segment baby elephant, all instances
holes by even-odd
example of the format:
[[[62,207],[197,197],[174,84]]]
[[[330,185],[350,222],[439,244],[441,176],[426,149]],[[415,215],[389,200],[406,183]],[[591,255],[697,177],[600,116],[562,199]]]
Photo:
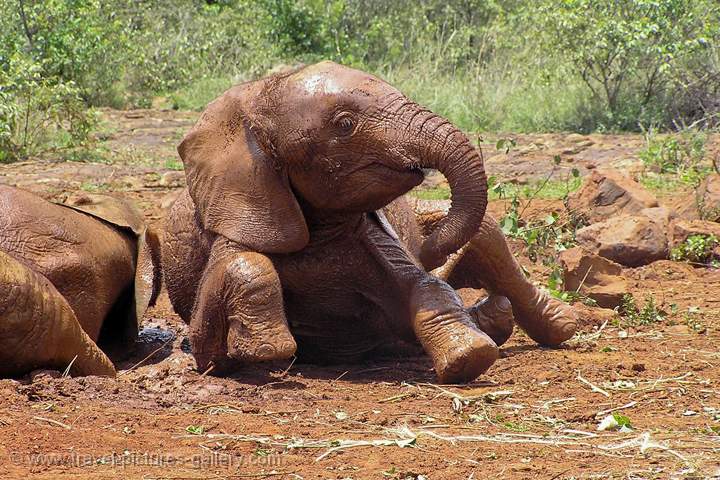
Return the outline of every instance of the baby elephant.
[[[68,369],[72,375],[115,376],[115,367],[98,345],[121,348],[135,339],[142,314],[154,302],[159,289],[159,241],[155,233],[145,226],[141,215],[127,202],[111,197],[99,195],[82,195],[71,205],[52,204],[33,194],[7,186],[0,186],[0,337],[0,376],[18,376],[39,368]]]
[[[190,341],[199,369],[222,372],[242,363],[287,358],[297,353],[303,358],[326,361],[354,361],[399,339],[419,341],[433,362],[441,382],[468,382],[487,370],[498,356],[498,345],[507,339],[514,321],[539,343],[554,346],[573,336],[577,325],[571,308],[547,296],[525,279],[496,224],[486,216],[487,184],[481,154],[462,132],[445,119],[408,99],[393,87],[371,75],[330,62],[325,62],[233,87],[211,103],[179,146],[189,185],[167,217],[162,265],[170,297],[177,312],[190,326]],[[435,168],[446,176],[452,192],[452,205],[447,215],[422,222],[428,227],[425,237],[411,211],[399,203],[389,204],[423,181],[423,168]],[[452,287],[453,281],[464,286],[486,287],[497,294],[484,303],[466,309]],[[427,273],[443,265],[439,276]]]

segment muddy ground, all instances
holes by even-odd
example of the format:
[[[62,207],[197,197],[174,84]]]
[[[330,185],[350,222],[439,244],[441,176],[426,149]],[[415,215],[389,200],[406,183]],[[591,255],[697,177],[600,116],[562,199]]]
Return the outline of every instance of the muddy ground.
[[[186,337],[186,327],[172,310],[166,295],[146,314],[137,347],[128,358],[118,360],[119,378],[56,378],[53,373],[13,380],[0,380],[0,471],[5,478],[269,479],[642,478],[720,478],[720,271],[665,260],[643,267],[624,271],[639,302],[651,295],[668,313],[666,320],[632,328],[607,313],[582,307],[585,330],[560,349],[541,349],[518,331],[502,350],[502,356],[490,371],[469,386],[437,386],[427,358],[382,359],[358,365],[319,366],[295,363],[247,368],[226,379],[196,373]],[[198,114],[150,110],[129,112],[105,111],[96,157],[89,162],[56,162],[51,158],[0,166],[0,183],[14,184],[55,200],[77,191],[121,191],[139,203],[149,221],[158,225],[184,180],[173,148]],[[552,169],[552,156],[561,154],[560,178],[576,167],[583,175],[594,168],[612,165],[628,170],[638,168],[637,152],[645,143],[639,135],[517,135],[517,146],[507,155],[494,149],[494,138],[486,139],[487,170],[498,178],[523,184],[544,178]],[[627,431],[597,431],[600,421],[615,410],[632,424]],[[526,213],[540,216],[563,206],[559,200],[537,200]],[[524,258],[520,246],[513,244],[522,261],[541,284],[548,272]],[[495,200],[489,210],[501,215],[506,203]],[[669,201],[682,192],[664,192]],[[716,138],[709,148],[717,150]]]

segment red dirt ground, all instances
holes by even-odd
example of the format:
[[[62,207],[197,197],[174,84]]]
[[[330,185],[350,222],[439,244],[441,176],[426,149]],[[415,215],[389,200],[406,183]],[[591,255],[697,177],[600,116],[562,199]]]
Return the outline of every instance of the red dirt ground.
[[[468,386],[437,386],[429,361],[424,358],[389,358],[358,365],[317,366],[297,363],[247,368],[225,379],[195,372],[184,325],[170,307],[166,294],[146,315],[137,349],[119,362],[119,378],[56,378],[53,373],[15,380],[0,380],[0,470],[3,478],[156,479],[295,479],[668,478],[720,478],[720,271],[665,260],[624,272],[639,303],[650,294],[669,314],[665,321],[631,328],[607,311],[580,306],[584,331],[560,349],[541,349],[517,330],[490,371]],[[166,208],[180,188],[183,174],[171,172],[174,148],[197,114],[160,111],[106,112],[102,145],[112,154],[113,164],[36,161],[0,166],[0,182],[14,184],[55,200],[78,189],[121,191],[138,202],[150,222],[160,225]],[[617,165],[627,169],[637,164],[636,151],[644,145],[641,136],[555,135],[518,136],[518,149],[508,157],[500,154],[488,159],[488,170],[499,177],[522,182],[545,176],[553,154],[562,153],[564,169]],[[628,418],[633,428],[629,432],[598,431],[598,424],[612,409]],[[527,213],[540,215],[560,206],[558,201],[534,201]],[[539,283],[548,272],[521,259]],[[505,208],[502,202],[494,202],[489,209],[497,215]]]

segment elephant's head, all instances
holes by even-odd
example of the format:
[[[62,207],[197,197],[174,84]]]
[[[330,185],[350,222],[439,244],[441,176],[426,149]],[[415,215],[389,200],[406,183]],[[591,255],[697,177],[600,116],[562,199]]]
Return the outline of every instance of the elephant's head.
[[[392,86],[369,74],[330,62],[323,62],[297,70],[233,87],[209,105],[196,125],[179,146],[179,152],[185,165],[190,193],[198,209],[204,227],[259,252],[282,253],[297,251],[306,245],[309,236],[303,210],[307,206],[315,211],[340,212],[368,212],[381,208],[422,181],[422,168],[435,168],[445,175],[451,188],[452,204],[449,214],[421,247],[421,260],[426,268],[435,268],[472,237],[482,223],[487,201],[487,184],[481,154],[462,132],[445,119],[410,100]]]

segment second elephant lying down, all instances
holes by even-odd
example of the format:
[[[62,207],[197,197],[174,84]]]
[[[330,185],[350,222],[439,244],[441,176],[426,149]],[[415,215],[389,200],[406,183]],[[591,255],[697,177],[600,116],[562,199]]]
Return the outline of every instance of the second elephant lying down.
[[[137,334],[139,322],[146,308],[154,302],[160,286],[159,255],[159,239],[144,223],[141,214],[125,201],[104,195],[82,195],[71,205],[54,204],[28,192],[0,184],[0,326],[0,376],[17,376],[42,368],[69,370],[72,375],[115,375],[115,366],[97,344],[121,348],[133,342]]]
[[[577,325],[571,308],[541,292],[525,279],[495,222],[485,216],[487,185],[481,156],[464,134],[446,120],[404,97],[399,91],[371,75],[326,61],[306,68],[233,87],[211,104],[178,148],[186,169],[188,187],[168,216],[162,264],[174,309],[190,324],[190,342],[199,368],[223,371],[240,363],[287,358],[297,352],[307,358],[341,361],[353,361],[396,338],[419,341],[432,359],[440,382],[467,382],[487,370],[498,357],[497,343],[505,341],[513,325],[508,300],[497,295],[485,304],[465,309],[451,286],[484,287],[511,300],[515,322],[540,344],[556,345],[573,336]],[[452,206],[447,216],[426,220],[428,235],[423,239],[416,218],[402,201],[392,202],[423,180],[422,168],[436,168],[446,176],[452,191]],[[449,284],[427,271],[440,266],[462,247],[463,256],[444,272]]]

